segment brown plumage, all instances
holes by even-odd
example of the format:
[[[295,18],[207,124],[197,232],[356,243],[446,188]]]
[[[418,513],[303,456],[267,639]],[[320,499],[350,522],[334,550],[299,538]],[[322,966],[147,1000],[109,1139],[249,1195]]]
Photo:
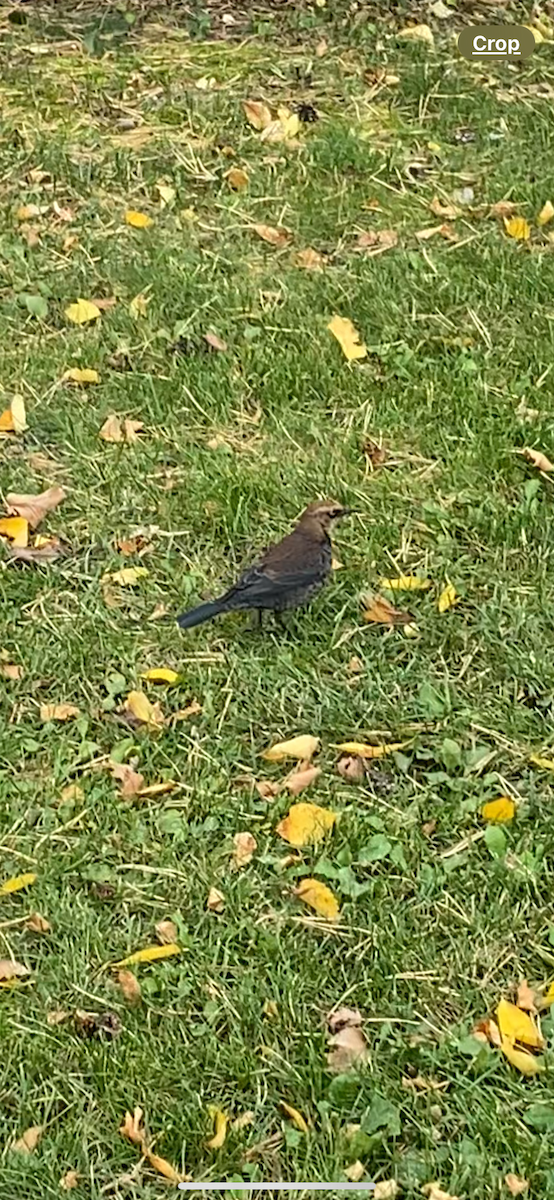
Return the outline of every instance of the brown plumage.
[[[258,611],[260,624],[264,608],[277,613],[304,605],[325,583],[331,570],[332,552],[329,531],[335,521],[351,511],[333,500],[313,501],[305,510],[293,531],[278,543],[269,547],[258,561],[243,572],[236,583],[218,599],[201,605],[178,618],[181,628],[190,628],[209,620],[221,613],[238,610],[254,609]]]

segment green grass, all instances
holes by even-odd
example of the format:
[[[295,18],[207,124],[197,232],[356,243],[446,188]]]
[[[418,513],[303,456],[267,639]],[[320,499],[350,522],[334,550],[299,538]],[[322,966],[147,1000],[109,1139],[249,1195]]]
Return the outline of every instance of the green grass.
[[[60,1196],[59,1179],[71,1167],[83,1175],[75,1196],[165,1196],[168,1186],[145,1166],[130,1184],[111,1185],[134,1168],[139,1152],[117,1134],[125,1110],[141,1104],[158,1151],[196,1179],[344,1179],[344,1168],[359,1156],[370,1178],[396,1178],[409,1196],[433,1178],[459,1197],[496,1197],[508,1170],[530,1179],[530,1196],[554,1195],[550,1142],[554,1115],[551,1075],[524,1080],[494,1051],[468,1054],[467,1034],[522,977],[543,984],[554,971],[552,785],[528,758],[551,745],[554,692],[552,486],[514,453],[528,443],[552,455],[553,247],[534,226],[530,245],[511,241],[486,207],[509,195],[531,222],[554,190],[551,120],[552,48],[545,44],[519,69],[469,67],[435,20],[436,50],[396,42],[393,24],[344,27],[316,8],[296,16],[287,42],[261,17],[258,38],[223,42],[190,41],[169,22],[164,37],[147,23],[101,56],[31,51],[46,36],[31,18],[3,39],[1,408],[19,391],[27,403],[29,431],[1,444],[1,491],[35,491],[60,482],[69,496],[44,526],[69,540],[74,554],[46,568],[1,562],[2,647],[25,671],[19,683],[1,680],[0,787],[2,878],[37,869],[33,890],[1,900],[1,949],[32,969],[31,984],[1,993],[0,1137],[6,1145],[31,1124],[47,1124],[39,1149],[27,1158],[8,1151],[1,1169],[11,1200]],[[330,493],[356,509],[335,540],[343,570],[287,634],[251,635],[238,615],[181,635],[173,619],[183,608],[223,589],[258,549],[287,532],[306,502]],[[341,814],[329,844],[286,869],[275,827],[289,802],[263,802],[243,778],[280,777],[259,755],[270,742],[299,732],[321,736],[322,777],[307,796]],[[202,712],[153,738],[122,725],[118,706],[146,668],[164,664],[183,673],[178,688],[148,692],[168,713],[198,699]],[[434,589],[402,598],[418,625],[417,640],[362,623],[359,597],[386,574],[427,573]],[[366,1071],[337,1081],[325,1069],[325,1013],[343,1000],[363,1013],[372,1057]],[[144,1003],[130,1010],[103,965],[154,941],[154,925],[167,916],[177,923],[183,956],[138,969]],[[244,119],[241,100],[249,95],[273,106],[309,100],[321,114],[295,148],[263,145]],[[334,743],[378,731],[411,745],[356,786],[336,774]],[[178,790],[138,804],[122,801],[109,774],[86,764],[110,753],[137,758],[148,783],[172,777]],[[325,879],[341,899],[338,930],[313,925],[292,892],[300,876]],[[428,203],[470,185],[476,198],[455,225],[461,243],[415,238],[417,230],[439,223]],[[479,837],[481,805],[507,790],[521,802],[500,857]],[[51,1009],[118,1013],[124,1029],[113,1042],[79,1037],[72,1023],[47,1024]],[[349,367],[325,326],[335,311],[351,318],[369,347],[366,361]],[[207,1149],[210,1104],[255,1118],[216,1153]],[[112,411],[145,422],[145,435],[133,446],[107,446],[97,432]],[[108,608],[101,584],[103,573],[141,562],[150,575]],[[113,297],[118,303],[91,326],[71,327],[63,311],[76,297]],[[374,258],[355,252],[360,231],[394,227],[399,247]],[[113,144],[130,110],[156,131],[138,151]],[[252,830],[259,850],[243,872],[229,872],[233,835]],[[26,203],[47,205],[33,248],[21,237],[15,209]],[[285,225],[294,233],[291,247],[276,251],[251,232],[254,222]],[[139,528],[148,532],[151,554],[123,559],[114,543]],[[77,704],[82,716],[66,725],[40,722],[41,703]],[[391,456],[383,469],[369,473],[362,447],[366,437],[382,439]],[[293,255],[309,245],[331,257],[321,274],[297,269]],[[400,82],[371,98],[363,73],[383,64]],[[101,384],[84,390],[59,381],[75,365],[97,368]],[[416,1073],[448,1083],[445,1091],[414,1094],[401,1080]],[[38,936],[16,922],[35,908],[51,921],[52,933]],[[435,601],[447,578],[455,584],[461,604],[440,616]],[[298,1108],[312,1123],[307,1137],[282,1117],[282,1099]],[[387,856],[365,866],[363,850],[378,833],[391,843]],[[249,188],[234,195],[224,178],[231,164],[249,171]],[[123,224],[127,207],[147,211],[155,223],[143,232]],[[45,321],[26,314],[22,292],[48,298]],[[205,351],[202,335],[211,329],[229,343],[225,355]],[[162,179],[175,188],[175,202],[161,212],[155,186]],[[205,911],[211,885],[226,895],[223,916]],[[128,311],[132,297],[148,289],[147,313],[136,321]],[[62,790],[78,781],[84,801],[59,804]],[[55,219],[52,201],[73,211],[71,224]],[[271,1138],[254,1166],[244,1152]],[[405,170],[414,159],[426,167],[414,181]],[[467,145],[454,136],[465,125],[476,135]],[[313,54],[323,34],[330,44],[324,58]],[[263,1015],[267,999],[279,1005],[275,1020]],[[521,400],[537,417],[517,416]]]

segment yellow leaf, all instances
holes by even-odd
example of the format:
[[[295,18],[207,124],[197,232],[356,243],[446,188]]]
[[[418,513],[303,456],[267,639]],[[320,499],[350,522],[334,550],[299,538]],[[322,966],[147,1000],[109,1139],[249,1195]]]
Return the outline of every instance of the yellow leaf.
[[[514,217],[508,218],[504,217],[504,225],[507,236],[516,240],[526,240],[530,238],[530,227],[526,219],[522,217]]]
[[[251,100],[247,100],[243,102],[243,108],[247,119],[251,126],[258,131],[265,129],[272,121],[272,115],[269,109],[264,103]]]
[[[526,24],[523,27],[531,31],[535,39],[537,46],[545,42],[545,38],[541,31],[535,26],[530,25]]]
[[[174,187],[159,181],[156,186],[160,200],[160,205],[163,209],[174,202],[176,195],[176,191]]]
[[[546,201],[537,217],[537,223],[539,226],[543,226],[550,222],[554,216],[554,206],[549,200]]]
[[[314,804],[301,802],[292,806],[287,816],[276,826],[276,832],[285,840],[291,844],[298,847],[319,842],[333,827],[336,820],[336,814],[329,810]]]
[[[554,1004],[554,982],[550,984],[550,985],[547,991],[540,1001],[540,1008],[547,1008]]]
[[[403,749],[410,744],[410,742],[382,744],[377,745],[361,743],[354,741],[338,744],[333,747],[347,754],[351,754],[366,759],[374,759],[379,758]]]
[[[129,307],[129,314],[136,320],[140,317],[146,316],[148,303],[150,302],[151,297],[142,291],[136,295],[130,302]]]
[[[59,1181],[59,1188],[66,1191],[72,1190],[79,1185],[81,1177],[80,1173],[73,1169],[69,1169]]]
[[[363,617],[366,622],[370,623],[383,624],[391,626],[400,625],[407,625],[412,623],[412,616],[407,612],[396,608],[384,597],[376,594],[365,598],[364,604]]]
[[[294,262],[297,267],[308,270],[322,270],[325,264],[326,260],[323,255],[314,249],[310,247],[296,253]]]
[[[95,304],[85,299],[79,298],[76,303],[70,304],[65,310],[65,315],[70,322],[80,325],[95,320],[100,317],[101,311]]]
[[[137,951],[122,960],[108,964],[113,968],[123,968],[138,963],[149,963],[161,959],[176,955],[181,953],[181,948],[175,943],[161,944],[152,945]]]
[[[44,1126],[37,1125],[31,1127],[25,1131],[21,1137],[11,1145],[11,1149],[20,1153],[28,1154],[35,1150],[44,1130]]]
[[[502,796],[497,799],[489,802],[484,805],[481,810],[481,815],[487,822],[494,823],[506,823],[512,820],[516,810],[516,806],[513,800],[507,796]]]
[[[434,36],[430,27],[426,24],[418,24],[405,28],[398,33],[397,37],[403,40],[420,42],[434,47]]]
[[[282,127],[284,140],[290,140],[295,138],[301,130],[301,122],[298,114],[290,112],[285,106],[278,109],[278,117]]]
[[[240,869],[248,864],[252,859],[254,853],[257,848],[257,843],[255,838],[250,832],[246,831],[235,834],[233,840],[234,847],[231,865],[236,869]]]
[[[25,404],[22,395],[15,395],[11,403],[10,409],[13,427],[13,431],[17,434],[24,432],[27,428]]]
[[[159,1174],[173,1182],[178,1183],[183,1181],[182,1177],[172,1165],[168,1161],[146,1148],[146,1156],[150,1164]]]
[[[163,684],[164,683],[171,685],[178,683],[180,679],[180,675],[171,668],[162,667],[160,668],[151,668],[142,674],[141,678],[150,682]]]
[[[335,921],[339,913],[339,905],[336,897],[326,885],[313,878],[307,878],[302,880],[296,890],[298,898],[315,910],[318,914],[330,921]]]
[[[99,383],[99,375],[96,370],[84,368],[68,368],[64,374],[62,379],[81,384]]]
[[[29,886],[35,882],[37,877],[35,873],[26,873],[19,876],[8,879],[0,886],[0,896],[11,894]]]
[[[357,1160],[344,1168],[344,1174],[350,1182],[357,1183],[361,1181],[365,1173],[365,1165],[359,1160]]]
[[[317,737],[309,735],[302,735],[283,742],[278,743],[263,752],[262,757],[268,761],[277,762],[290,758],[306,761],[310,760],[319,747],[320,739]]]
[[[529,1181],[519,1177],[509,1171],[504,1178],[504,1182],[510,1193],[514,1196],[522,1194],[528,1190],[529,1186]]]
[[[372,1193],[372,1200],[395,1200],[399,1192],[399,1186],[396,1180],[390,1179],[388,1180],[382,1180],[376,1183]]]
[[[533,764],[543,769],[548,770],[554,770],[554,759],[552,759],[536,755],[530,755],[529,761]]]
[[[429,1200],[458,1200],[458,1197],[446,1192],[435,1182],[430,1182],[422,1186],[421,1191]]]
[[[246,171],[242,170],[241,168],[233,167],[226,173],[225,177],[230,187],[236,191],[243,191],[248,185],[249,181],[249,177]]]
[[[549,472],[554,471],[554,463],[552,463],[542,451],[526,447],[524,449],[518,452],[540,471]]]
[[[132,690],[129,694],[125,702],[125,712],[136,722],[158,729],[162,727],[164,723],[164,718],[160,708],[159,704],[152,704],[144,693]]]
[[[305,1133],[309,1133],[309,1127],[306,1121],[302,1115],[297,1109],[290,1105],[285,1101],[281,1101],[280,1105],[283,1110],[301,1132]]]
[[[503,1036],[501,1044],[501,1049],[508,1061],[522,1073],[530,1076],[544,1071],[544,1064],[541,1058],[538,1058],[523,1050],[515,1048],[512,1042],[507,1038]]]
[[[27,519],[19,517],[8,517],[4,518],[0,518],[0,536],[7,537],[14,547],[23,548],[28,545],[28,536],[29,528]]]
[[[380,586],[388,590],[412,591],[425,590],[431,587],[431,581],[425,578],[421,578],[413,575],[402,575],[395,578],[382,578],[380,581]]]
[[[40,708],[40,717],[42,721],[47,722],[56,720],[61,721],[65,721],[76,717],[80,715],[80,709],[72,704],[64,703],[59,704],[43,704]]]
[[[127,224],[135,228],[143,229],[152,225],[153,221],[151,217],[141,212],[134,210],[127,210],[124,215]]]
[[[258,223],[251,226],[261,239],[278,248],[282,248],[290,242],[292,235],[289,230],[281,226],[277,227],[273,227],[262,223]]]
[[[109,572],[104,574],[101,579],[101,584],[111,582],[123,586],[127,586],[134,585],[138,580],[149,576],[149,570],[144,567],[126,567],[114,572]]]
[[[449,582],[441,593],[438,600],[438,611],[442,614],[449,610],[453,606],[458,603],[460,598],[457,594],[454,587],[451,583]]]
[[[214,1136],[205,1143],[206,1147],[213,1150],[219,1150],[223,1145],[226,1139],[228,1123],[228,1118],[227,1114],[217,1107],[209,1104],[208,1109],[209,1113],[214,1122],[215,1131]]]
[[[360,336],[350,319],[335,314],[326,327],[338,341],[346,358],[350,361],[358,360],[366,357],[367,353],[366,345],[360,340]]]
[[[23,222],[31,220],[41,215],[41,210],[39,206],[35,204],[29,204],[18,207],[15,214],[17,220]]]
[[[540,1049],[544,1046],[544,1041],[536,1025],[531,1016],[510,1002],[502,999],[497,1007],[496,1016],[502,1038],[512,1042],[518,1041],[527,1046]]]

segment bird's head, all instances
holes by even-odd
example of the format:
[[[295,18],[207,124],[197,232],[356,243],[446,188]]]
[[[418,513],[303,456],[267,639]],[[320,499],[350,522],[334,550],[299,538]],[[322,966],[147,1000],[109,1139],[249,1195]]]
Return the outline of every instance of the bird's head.
[[[313,501],[306,509],[302,515],[301,522],[307,521],[316,523],[322,530],[326,532],[330,530],[334,522],[349,514],[352,510],[331,499]]]

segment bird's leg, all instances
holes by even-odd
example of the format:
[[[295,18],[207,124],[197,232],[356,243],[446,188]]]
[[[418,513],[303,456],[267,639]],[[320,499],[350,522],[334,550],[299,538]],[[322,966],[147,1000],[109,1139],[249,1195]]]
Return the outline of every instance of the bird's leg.
[[[257,608],[252,611],[256,614],[254,617],[251,625],[246,627],[246,632],[251,633],[263,632],[263,611],[261,608]]]
[[[276,624],[280,629],[284,631],[288,631],[288,625],[284,618],[282,611],[276,609],[274,612],[274,616]]]

